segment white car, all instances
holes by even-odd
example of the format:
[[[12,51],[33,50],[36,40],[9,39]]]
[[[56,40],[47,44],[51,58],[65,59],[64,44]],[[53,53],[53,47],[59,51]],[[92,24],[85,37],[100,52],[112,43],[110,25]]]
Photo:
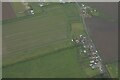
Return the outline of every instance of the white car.
[[[91,66],[92,69],[96,68],[94,67],[96,66]]]
[[[93,60],[91,61],[90,62],[90,63],[94,63],[94,60]]]
[[[96,54],[98,52],[96,49]]]
[[[82,35],[79,36],[82,37]]]
[[[83,47],[86,48],[86,46]]]
[[[86,50],[84,50],[84,53],[86,53]]]
[[[90,67],[94,65],[92,64],[90,64]]]
[[[32,10],[30,10],[31,14],[34,14],[34,11]]]
[[[43,5],[44,4],[40,4],[41,8]]]
[[[73,38],[72,41],[73,43]]]
[[[98,63],[93,63],[96,65]]]

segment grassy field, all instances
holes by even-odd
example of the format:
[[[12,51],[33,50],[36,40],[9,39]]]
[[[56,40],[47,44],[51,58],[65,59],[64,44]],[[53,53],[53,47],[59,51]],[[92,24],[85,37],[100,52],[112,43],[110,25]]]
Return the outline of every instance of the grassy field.
[[[12,6],[15,13],[17,17],[25,16],[24,10],[25,11],[26,10],[25,7],[22,2],[12,2]]]
[[[34,11],[34,13],[36,13],[40,14],[44,12],[43,7],[40,7],[40,3],[33,2],[28,4],[31,6]]]
[[[62,8],[68,18],[68,19],[71,24],[72,22],[80,22],[81,21],[81,17],[79,16],[79,12],[78,9],[75,3],[66,3],[66,4],[62,4],[62,6],[63,8]],[[78,16],[79,16],[79,17]]]
[[[71,39],[71,35],[73,35],[77,36],[81,34],[85,34],[85,32],[83,28],[83,25],[79,16],[79,14],[75,4],[73,3],[68,4],[67,2],[66,4],[52,3],[39,9],[45,12],[39,12],[37,3],[30,3],[33,8],[34,9],[36,14],[32,16],[24,18],[17,18],[13,20],[9,21],[6,21],[3,26],[3,76],[4,78],[8,77],[15,77],[19,78],[20,76],[21,78],[28,77],[26,78],[35,77],[91,77],[97,75],[95,74],[99,74],[98,70],[92,70],[89,66],[89,61],[88,57],[84,54],[81,54],[77,53],[76,47],[72,44]]]
[[[17,78],[26,77],[28,78],[33,77],[61,77],[61,78],[68,77],[84,77],[88,76],[86,77],[91,77],[97,73],[99,72],[97,70],[93,70],[89,67],[87,66],[89,65],[85,65],[88,60],[84,55],[80,56],[81,60],[79,61],[83,62],[79,64],[79,63],[76,57],[77,57],[76,50],[75,48],[69,48],[64,50],[63,50],[59,52],[55,53],[51,55],[46,56],[37,58],[38,59],[33,59],[33,60],[17,64],[13,65],[14,66],[7,67],[3,70],[5,74],[5,75],[2,76],[5,77],[19,77]]]
[[[5,47],[7,50],[7,51],[5,50],[5,53],[2,55],[6,55],[2,57],[6,58],[6,59],[4,63],[12,61],[17,61],[17,60],[11,60],[13,59],[9,57],[11,56],[12,57],[16,55],[16,59],[18,55],[19,59],[20,59],[20,56],[25,57],[24,55],[25,55],[29,56],[27,54],[31,55],[31,50],[33,50],[37,48],[40,50],[41,49],[41,53],[37,53],[39,54],[43,54],[45,52],[50,52],[52,47],[54,51],[54,49],[55,45],[59,46],[58,47],[62,45],[60,44],[64,44],[63,47],[66,46],[67,36],[66,37],[67,26],[69,26],[62,11],[58,11],[58,13],[61,13],[61,15],[57,14],[55,14],[52,12],[50,12],[43,17],[39,16],[30,18],[31,19],[26,19],[21,21],[3,25],[3,40],[6,41],[5,46]],[[50,50],[42,50],[47,46],[49,46]],[[55,42],[58,44],[56,44],[51,44]],[[32,55],[35,55],[35,51],[34,54]],[[7,60],[9,61],[6,61]]]
[[[72,29],[71,33],[73,38],[74,37],[81,35],[80,34],[84,35],[85,34],[84,30],[83,25],[82,23],[72,23],[71,25]],[[81,27],[80,28],[80,26],[81,26]]]
[[[108,70],[112,78],[118,78],[118,63],[116,62],[112,63],[111,63],[107,65]]]

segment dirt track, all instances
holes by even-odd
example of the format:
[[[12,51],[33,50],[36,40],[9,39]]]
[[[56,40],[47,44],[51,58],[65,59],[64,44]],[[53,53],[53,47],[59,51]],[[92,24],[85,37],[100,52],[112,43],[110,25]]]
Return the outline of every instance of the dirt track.
[[[9,19],[17,17],[16,16],[14,12],[10,3],[11,2],[3,2],[2,5],[2,19],[4,20]]]
[[[89,18],[88,20],[88,18],[84,21],[86,21],[87,28],[88,27],[91,38],[93,39],[97,48],[100,52],[101,55],[102,53],[102,56],[104,60],[104,61],[109,62],[115,60],[119,59],[118,58],[118,26],[117,22],[113,22],[106,20],[103,19],[99,17],[92,17],[94,18]],[[113,19],[116,20],[117,20],[118,16],[116,15],[118,14],[117,9],[118,11],[117,7],[117,3],[90,3],[88,4],[93,6],[99,10],[103,12],[103,13],[107,15],[112,16]]]

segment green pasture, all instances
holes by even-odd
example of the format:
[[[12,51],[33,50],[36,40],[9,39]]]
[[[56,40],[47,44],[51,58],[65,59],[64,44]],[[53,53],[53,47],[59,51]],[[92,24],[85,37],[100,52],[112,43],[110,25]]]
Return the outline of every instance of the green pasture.
[[[77,37],[82,34],[83,36],[85,33],[84,28],[82,23],[73,23],[71,24],[72,30],[71,28],[72,32],[71,30],[72,37]]]
[[[70,23],[73,22],[77,22],[81,21],[81,16],[80,18],[79,10],[76,4],[72,2],[73,3],[69,3],[61,4],[63,10],[68,18],[68,19]],[[78,18],[78,16],[79,16],[79,17]]]
[[[67,48],[67,49],[60,51],[50,55],[40,57],[26,62],[16,64],[12,66],[4,68],[3,71],[4,71],[3,76],[4,77],[14,78],[15,77],[20,78],[24,77],[29,78],[55,78],[59,77],[60,78],[64,78],[68,77],[71,78],[75,77],[76,78],[83,77],[83,78],[87,77],[91,77],[97,74],[99,72],[96,70],[92,70],[88,65],[84,65],[86,64],[87,61],[88,63],[88,58],[85,58],[85,56],[80,56],[81,60],[80,58],[81,63],[80,64],[77,58],[76,49],[74,48]]]

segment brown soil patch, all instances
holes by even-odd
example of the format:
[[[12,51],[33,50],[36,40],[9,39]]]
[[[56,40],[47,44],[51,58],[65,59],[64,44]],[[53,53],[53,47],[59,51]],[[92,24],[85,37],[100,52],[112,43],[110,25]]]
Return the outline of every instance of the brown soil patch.
[[[95,17],[94,18],[88,19],[86,19],[87,29],[88,27],[90,35],[94,41],[97,48],[100,52],[100,53],[103,57],[103,59],[107,62],[112,61],[117,59],[118,55],[118,28],[117,30],[118,26],[118,25],[114,23],[102,20],[103,19],[99,19]]]
[[[9,19],[17,17],[16,16],[13,10],[10,2],[3,2],[2,5],[2,19],[4,20]]]

